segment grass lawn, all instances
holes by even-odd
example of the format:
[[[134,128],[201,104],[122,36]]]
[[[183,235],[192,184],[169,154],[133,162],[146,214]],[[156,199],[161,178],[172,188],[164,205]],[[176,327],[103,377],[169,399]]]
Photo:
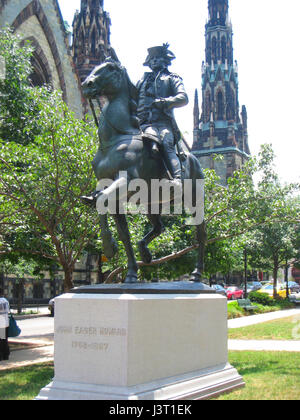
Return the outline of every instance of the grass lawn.
[[[53,363],[47,363],[43,364],[39,364],[21,368],[14,370],[0,371],[0,400],[33,400],[39,393],[42,388],[50,383],[54,375]]]
[[[274,339],[275,340],[300,340],[299,331],[298,327],[300,323],[300,320],[294,316],[292,317],[286,318],[245,327],[234,329],[229,329],[229,339],[268,340]]]
[[[221,396],[216,400],[300,400],[300,353],[280,352],[241,352],[229,352],[229,361],[238,371],[242,376],[246,384],[245,388],[236,391],[232,393]]]
[[[280,352],[246,352],[229,352],[229,361],[239,372],[243,377],[247,387],[219,397],[217,400],[300,400],[300,353]],[[0,372],[0,400],[33,400],[39,393],[42,388],[50,383],[54,375],[53,368],[53,364],[49,363],[20,368],[12,371],[6,371]]]

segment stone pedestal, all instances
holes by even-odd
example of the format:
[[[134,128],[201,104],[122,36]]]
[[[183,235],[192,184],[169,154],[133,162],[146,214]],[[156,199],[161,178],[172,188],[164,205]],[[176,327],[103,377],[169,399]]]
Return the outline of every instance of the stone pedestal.
[[[228,364],[227,351],[227,300],[223,296],[207,293],[165,294],[155,293],[142,294],[135,293],[109,294],[94,294],[90,293],[66,294],[55,300],[55,376],[53,382],[41,391],[37,399],[64,400],[151,400],[206,399],[223,392],[235,389],[245,384],[237,371]]]

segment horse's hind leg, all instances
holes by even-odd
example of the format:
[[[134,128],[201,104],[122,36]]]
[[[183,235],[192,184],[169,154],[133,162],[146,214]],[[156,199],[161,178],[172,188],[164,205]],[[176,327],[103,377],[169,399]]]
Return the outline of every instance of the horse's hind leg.
[[[137,272],[138,272],[138,268],[133,249],[131,243],[130,237],[130,233],[128,227],[126,216],[122,214],[118,214],[113,216],[115,221],[120,239],[123,242],[127,256],[128,260],[128,271],[127,276],[124,283],[136,283],[138,279]]]
[[[206,227],[206,225],[204,221],[201,225],[196,226],[196,235],[197,241],[199,245],[198,252],[198,259],[196,268],[192,274],[192,276],[191,280],[195,282],[201,282],[203,276],[204,268],[204,264],[205,250],[207,238]]]
[[[154,215],[148,214],[147,216],[153,227],[153,228],[138,244],[140,254],[143,262],[148,264],[151,263],[152,259],[152,255],[148,247],[149,243],[153,241],[156,237],[160,236],[165,230],[164,226],[162,222],[161,217],[160,215]]]

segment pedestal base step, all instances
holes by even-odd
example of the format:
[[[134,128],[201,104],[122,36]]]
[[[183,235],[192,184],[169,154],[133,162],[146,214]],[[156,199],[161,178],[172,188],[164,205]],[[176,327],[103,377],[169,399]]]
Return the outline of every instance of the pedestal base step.
[[[230,364],[201,371],[183,375],[132,387],[114,387],[110,386],[76,383],[57,381],[55,380],[41,391],[36,400],[132,400],[207,400],[226,392],[229,392],[244,386],[245,384],[242,378],[238,373]]]

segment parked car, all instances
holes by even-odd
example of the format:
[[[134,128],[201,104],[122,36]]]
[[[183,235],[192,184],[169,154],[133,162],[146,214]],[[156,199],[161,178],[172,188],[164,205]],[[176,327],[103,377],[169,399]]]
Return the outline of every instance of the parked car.
[[[273,297],[274,293],[274,288],[273,284],[269,284],[264,286],[259,290],[257,291],[260,293],[266,293],[271,297]],[[277,289],[277,294],[279,297],[286,298],[286,289],[284,285],[280,284],[278,284]]]
[[[288,281],[288,286],[291,293],[299,293],[300,291],[300,286],[297,282],[291,281],[289,283]]]
[[[226,289],[227,299],[230,300],[243,299],[244,295],[244,291],[241,289],[237,287],[229,287]]]
[[[227,296],[227,294],[225,288],[218,284],[214,284],[216,285],[212,285],[212,288],[219,294],[223,294],[221,295]]]
[[[290,295],[289,294],[289,298],[290,302],[297,304],[300,304],[300,293],[294,293]]]
[[[51,298],[48,304],[48,308],[50,312],[50,316],[53,317],[54,317],[54,299],[56,298],[52,298],[52,300]]]
[[[247,285],[247,292],[249,293],[253,291],[257,291],[261,289],[263,286],[260,282],[256,281],[252,281],[254,282],[248,282]]]

